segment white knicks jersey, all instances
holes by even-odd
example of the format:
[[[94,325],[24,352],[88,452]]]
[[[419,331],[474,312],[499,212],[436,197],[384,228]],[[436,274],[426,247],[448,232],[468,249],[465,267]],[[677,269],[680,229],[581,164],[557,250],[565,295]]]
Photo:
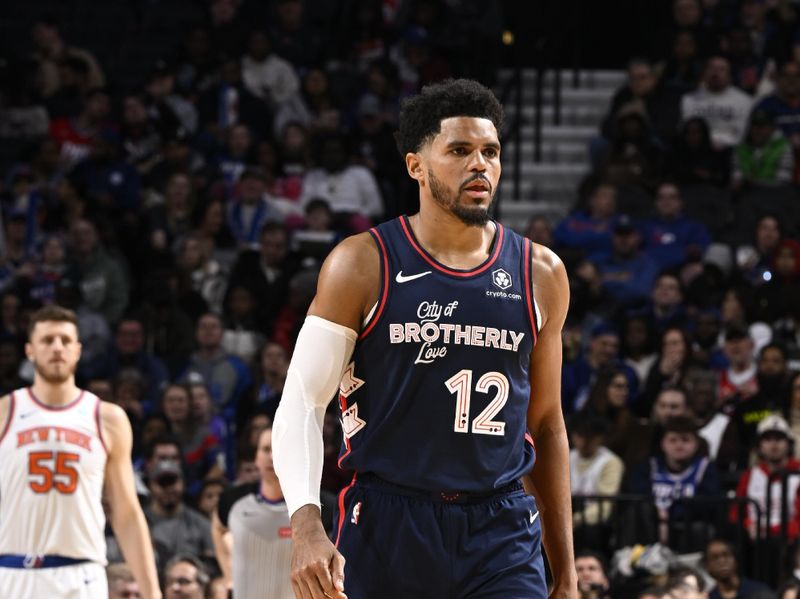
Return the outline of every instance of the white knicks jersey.
[[[107,454],[100,427],[100,399],[83,390],[73,402],[61,407],[47,406],[34,397],[29,387],[11,392],[8,418],[0,433],[0,554],[57,555],[87,560],[106,565],[105,518],[101,502]]]

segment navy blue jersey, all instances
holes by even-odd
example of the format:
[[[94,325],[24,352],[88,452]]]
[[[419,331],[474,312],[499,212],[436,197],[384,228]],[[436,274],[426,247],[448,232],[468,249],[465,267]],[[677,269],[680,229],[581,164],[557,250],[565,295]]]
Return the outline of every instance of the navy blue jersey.
[[[534,461],[533,441],[527,430],[527,411],[530,395],[529,368],[537,331],[537,312],[532,292],[531,243],[499,224],[488,260],[472,270],[455,270],[438,263],[415,239],[407,218],[403,216],[370,230],[381,254],[381,289],[376,308],[364,326],[340,387],[344,444],[339,463],[358,472],[369,472],[396,484],[433,491],[445,489],[473,492],[496,489],[531,471]]]

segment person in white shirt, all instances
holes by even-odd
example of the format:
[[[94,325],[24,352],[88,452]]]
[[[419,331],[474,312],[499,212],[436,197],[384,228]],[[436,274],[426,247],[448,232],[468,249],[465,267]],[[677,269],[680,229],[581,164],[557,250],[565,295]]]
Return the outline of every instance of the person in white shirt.
[[[706,63],[701,83],[696,91],[684,96],[681,103],[681,117],[684,122],[693,116],[703,118],[709,125],[713,145],[718,149],[725,149],[733,147],[743,138],[753,101],[749,95],[731,85],[731,68],[728,59],[721,56],[712,56]]]
[[[290,63],[272,52],[272,44],[267,34],[263,31],[256,30],[250,34],[248,42],[248,49],[242,60],[242,78],[247,89],[256,96],[266,101],[273,107],[279,107],[296,98],[300,88],[299,79],[294,69]]]

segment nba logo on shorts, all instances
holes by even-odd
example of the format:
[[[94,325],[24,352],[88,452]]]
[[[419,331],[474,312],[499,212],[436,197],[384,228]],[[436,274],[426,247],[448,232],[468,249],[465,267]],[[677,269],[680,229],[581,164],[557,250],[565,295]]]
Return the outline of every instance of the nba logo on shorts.
[[[492,280],[495,285],[502,290],[505,290],[512,286],[512,282],[511,275],[503,269],[501,268],[492,272]]]
[[[354,505],[351,520],[352,523],[357,525],[360,516],[360,512],[362,504],[363,503],[359,501]]]

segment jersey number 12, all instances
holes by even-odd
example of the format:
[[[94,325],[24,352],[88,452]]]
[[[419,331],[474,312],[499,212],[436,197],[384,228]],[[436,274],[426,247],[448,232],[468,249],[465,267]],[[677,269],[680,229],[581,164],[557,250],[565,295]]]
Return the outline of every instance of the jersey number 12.
[[[505,422],[492,420],[500,411],[507,401],[509,393],[509,381],[501,372],[487,372],[480,377],[475,385],[475,391],[482,393],[489,393],[491,387],[495,387],[497,392],[494,398],[479,415],[472,420],[471,431],[476,434],[504,436]],[[460,433],[470,433],[468,421],[470,410],[473,374],[472,370],[464,369],[445,381],[445,385],[451,394],[456,394],[456,406],[454,424],[454,431]]]

